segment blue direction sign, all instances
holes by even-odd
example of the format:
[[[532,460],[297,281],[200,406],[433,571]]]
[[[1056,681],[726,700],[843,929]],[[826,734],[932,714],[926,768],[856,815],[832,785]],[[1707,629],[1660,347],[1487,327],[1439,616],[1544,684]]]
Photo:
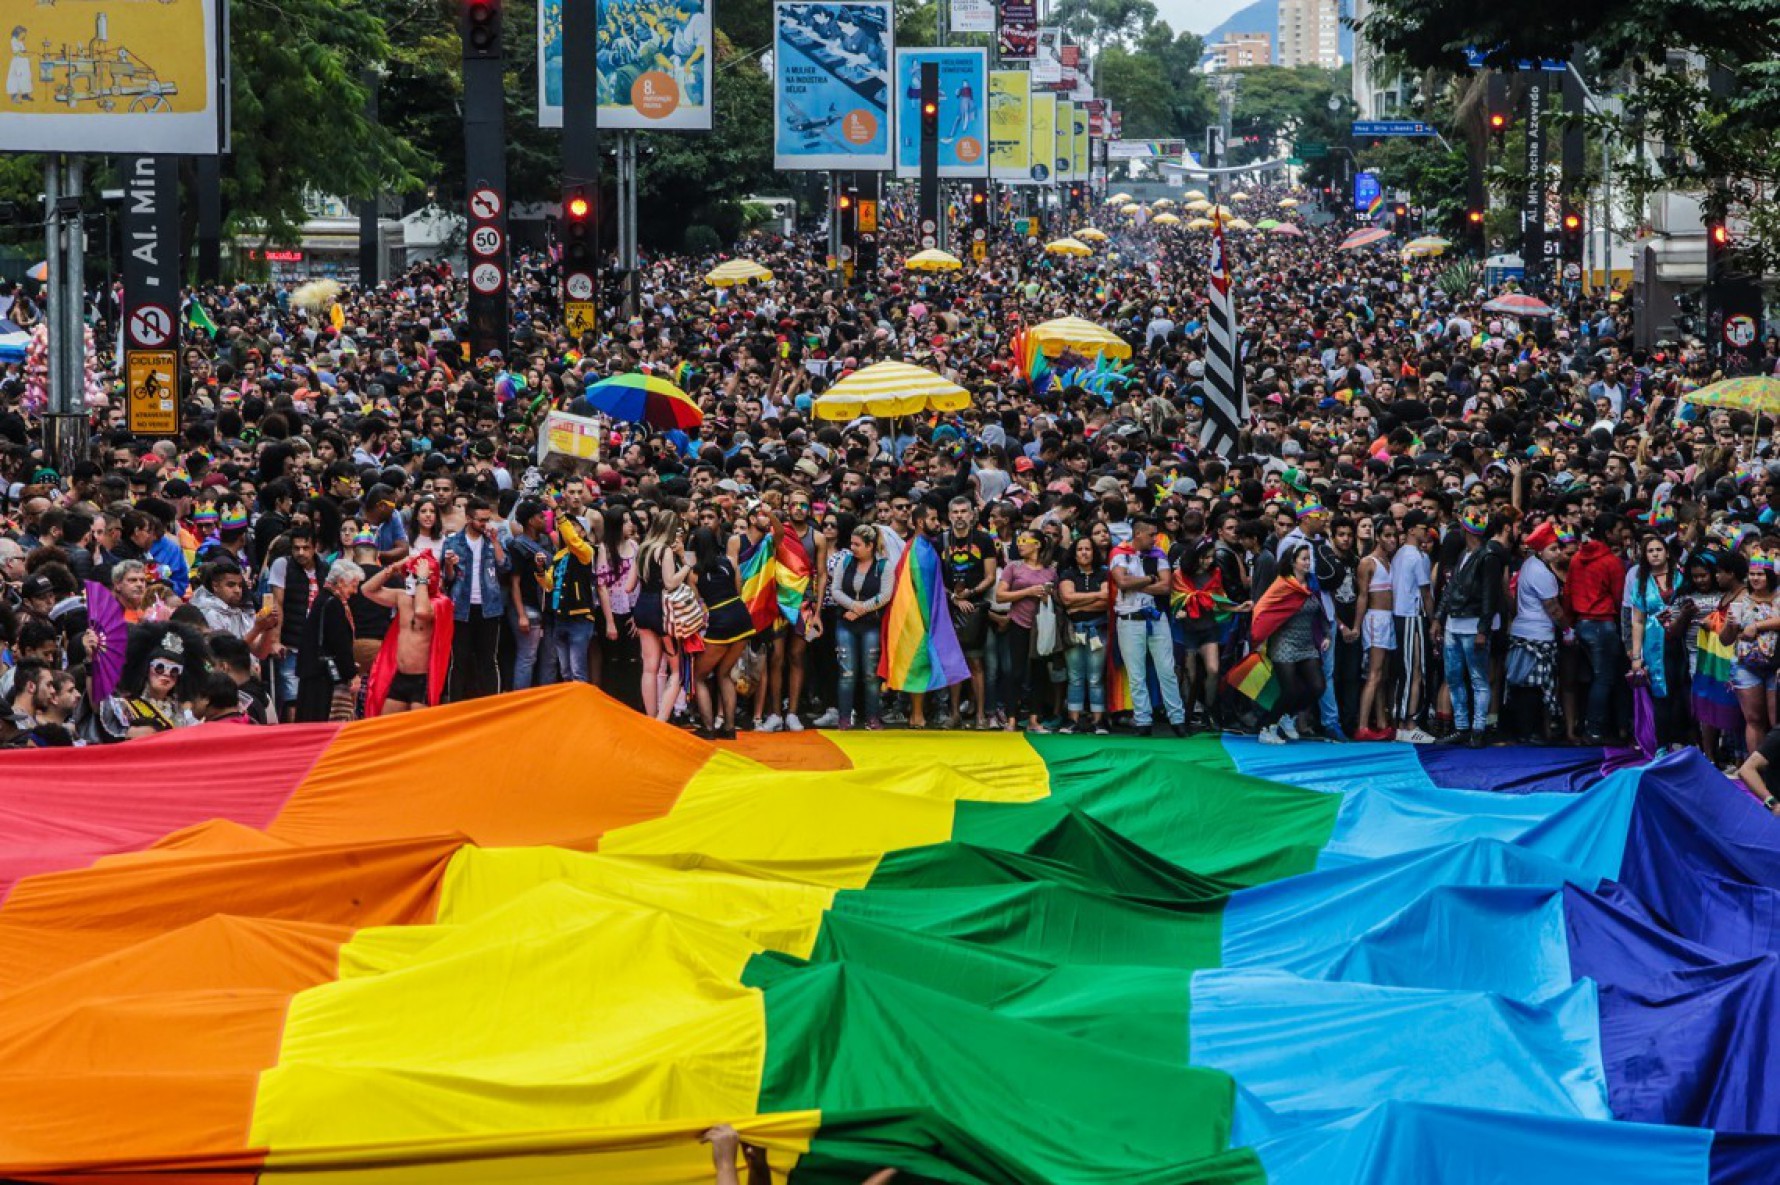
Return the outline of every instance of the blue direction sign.
[[[1355,139],[1394,137],[1434,137],[1438,133],[1432,124],[1420,121],[1406,120],[1364,120],[1352,122],[1352,134]]]
[[[1533,71],[1562,72],[1566,70],[1567,64],[1561,59],[1544,59],[1536,61],[1522,58],[1514,63],[1514,68],[1518,71]],[[1474,47],[1468,47],[1464,52],[1469,66],[1474,69],[1482,68],[1485,64],[1485,52]]]

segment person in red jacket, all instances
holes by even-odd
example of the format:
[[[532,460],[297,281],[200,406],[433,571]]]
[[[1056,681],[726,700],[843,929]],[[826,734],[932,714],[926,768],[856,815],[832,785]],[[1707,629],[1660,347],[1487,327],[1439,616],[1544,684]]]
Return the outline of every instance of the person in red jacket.
[[[1609,543],[1618,525],[1613,515],[1604,513],[1592,523],[1591,535],[1572,560],[1563,600],[1575,624],[1576,639],[1592,667],[1584,718],[1584,733],[1587,743],[1599,743],[1606,738],[1609,709],[1625,669],[1625,657],[1618,622],[1626,575],[1625,564]]]

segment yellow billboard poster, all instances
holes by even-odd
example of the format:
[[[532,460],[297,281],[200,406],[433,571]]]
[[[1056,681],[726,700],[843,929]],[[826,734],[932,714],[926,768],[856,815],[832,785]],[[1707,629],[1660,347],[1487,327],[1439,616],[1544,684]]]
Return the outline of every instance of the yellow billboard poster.
[[[45,151],[133,154],[215,154],[225,144],[220,0],[79,0],[57,3],[6,2],[0,24],[8,34],[5,93],[0,99],[0,151]]]
[[[1030,121],[1031,93],[1029,72],[1020,68],[991,71],[989,126],[991,175],[993,179],[1011,183],[1032,183]]]
[[[1089,179],[1090,124],[1088,110],[1084,104],[1073,104],[1072,116],[1073,130],[1073,143],[1071,181],[1084,181]]]
[[[1049,150],[1054,143],[1057,112],[1057,101],[1054,93],[1032,92],[1030,106],[1031,178],[1035,183],[1046,184],[1054,182],[1054,152]]]
[[[1053,168],[1052,179],[1058,183],[1065,183],[1071,179],[1073,167],[1073,154],[1074,102],[1058,99],[1056,103],[1055,131],[1053,142]]]

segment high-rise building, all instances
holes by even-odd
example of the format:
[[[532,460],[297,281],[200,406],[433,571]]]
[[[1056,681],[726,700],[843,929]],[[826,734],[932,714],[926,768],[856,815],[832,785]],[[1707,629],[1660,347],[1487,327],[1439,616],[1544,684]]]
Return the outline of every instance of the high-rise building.
[[[1223,40],[1209,48],[1208,52],[1211,58],[1211,68],[1215,70],[1226,70],[1273,65],[1273,41],[1271,35],[1265,32],[1234,32],[1225,34]]]
[[[1339,40],[1340,32],[1340,0],[1279,0],[1279,43],[1278,64],[1284,66],[1314,65],[1329,68],[1338,68],[1342,63]]]

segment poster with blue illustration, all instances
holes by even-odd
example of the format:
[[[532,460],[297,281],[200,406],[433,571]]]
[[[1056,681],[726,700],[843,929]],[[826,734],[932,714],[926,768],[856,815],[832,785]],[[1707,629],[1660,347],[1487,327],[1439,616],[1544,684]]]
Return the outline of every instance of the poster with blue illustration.
[[[604,129],[655,130],[710,130],[712,123],[712,29],[710,0],[597,0],[597,123]],[[540,127],[561,128],[563,121],[563,48],[561,0],[540,0],[538,23],[538,117]]]
[[[896,174],[900,177],[918,177],[920,169],[920,75],[923,62],[936,62],[939,68],[939,177],[969,179],[988,175],[987,52],[985,48],[897,48],[896,55],[897,131]]]
[[[796,0],[780,0],[774,6],[774,168],[781,170],[887,170],[891,163],[891,117],[890,108],[892,7],[888,0],[828,0],[807,3]]]

